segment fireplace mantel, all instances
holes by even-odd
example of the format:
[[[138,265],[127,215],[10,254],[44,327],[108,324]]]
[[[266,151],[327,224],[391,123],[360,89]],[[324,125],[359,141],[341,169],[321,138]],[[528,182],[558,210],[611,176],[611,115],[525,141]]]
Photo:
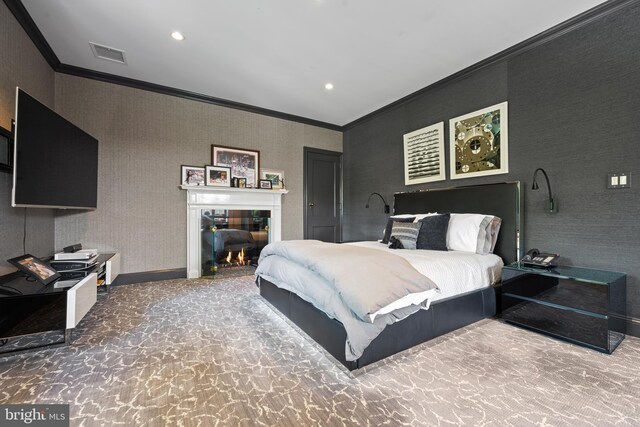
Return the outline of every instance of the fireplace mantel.
[[[201,242],[200,215],[201,209],[267,210],[271,212],[270,231],[270,242],[281,240],[281,216],[282,195],[286,194],[289,190],[273,190],[202,186],[181,186],[182,189],[187,191],[187,274],[189,278],[198,278],[201,274]]]

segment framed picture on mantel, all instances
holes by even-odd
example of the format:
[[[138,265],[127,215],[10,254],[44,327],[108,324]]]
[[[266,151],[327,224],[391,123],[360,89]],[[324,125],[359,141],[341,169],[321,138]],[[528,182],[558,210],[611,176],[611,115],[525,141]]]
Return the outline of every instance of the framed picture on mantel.
[[[212,145],[212,164],[216,166],[222,166],[231,168],[231,177],[245,178],[245,186],[248,188],[257,188],[259,179],[259,151],[246,149]]]
[[[205,167],[182,165],[181,170],[181,185],[190,186],[201,186],[205,185]]]
[[[219,166],[206,166],[206,185],[208,186],[231,187],[231,173],[229,167]]]
[[[270,169],[262,169],[260,174],[262,180],[268,180],[272,182],[272,189],[276,189],[280,190],[284,189],[284,171],[280,170]]]

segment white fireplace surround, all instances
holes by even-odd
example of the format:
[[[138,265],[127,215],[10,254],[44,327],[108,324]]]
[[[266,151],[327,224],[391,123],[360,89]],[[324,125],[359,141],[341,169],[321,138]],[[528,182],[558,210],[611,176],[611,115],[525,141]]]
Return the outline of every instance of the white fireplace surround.
[[[197,278],[201,276],[201,209],[251,210],[269,210],[271,216],[270,225],[269,242],[281,241],[281,217],[282,195],[288,193],[288,190],[271,190],[200,186],[180,186],[187,191],[187,274],[188,278]]]

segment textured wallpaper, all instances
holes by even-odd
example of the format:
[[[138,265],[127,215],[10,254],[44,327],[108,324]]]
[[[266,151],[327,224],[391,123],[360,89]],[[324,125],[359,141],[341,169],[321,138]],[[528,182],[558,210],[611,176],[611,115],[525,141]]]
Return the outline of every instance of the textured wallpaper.
[[[342,133],[312,126],[198,102],[62,74],[56,74],[56,110],[100,140],[98,209],[92,212],[58,211],[56,218],[56,249],[80,241],[84,246],[107,250],[116,250],[122,252],[123,272],[139,272],[186,267],[186,192],[180,189],[180,165],[210,165],[212,144],[259,150],[261,167],[284,170],[288,194],[283,197],[283,239],[294,239],[303,237],[303,146],[342,151]]]
[[[0,2],[0,127],[11,130],[11,120],[15,115],[15,91],[17,85],[52,108],[54,104],[54,73],[3,2]],[[12,175],[0,170],[0,275],[16,270],[4,260],[23,254],[24,208],[11,208]],[[27,209],[26,253],[42,257],[51,255],[54,247],[54,218],[52,209]]]

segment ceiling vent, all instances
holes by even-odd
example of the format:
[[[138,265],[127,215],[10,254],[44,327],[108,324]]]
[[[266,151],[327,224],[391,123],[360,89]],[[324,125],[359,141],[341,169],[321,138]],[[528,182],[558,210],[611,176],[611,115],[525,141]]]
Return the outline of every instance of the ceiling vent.
[[[119,63],[126,64],[125,55],[123,50],[113,48],[91,42],[89,42],[94,55],[97,58]]]

